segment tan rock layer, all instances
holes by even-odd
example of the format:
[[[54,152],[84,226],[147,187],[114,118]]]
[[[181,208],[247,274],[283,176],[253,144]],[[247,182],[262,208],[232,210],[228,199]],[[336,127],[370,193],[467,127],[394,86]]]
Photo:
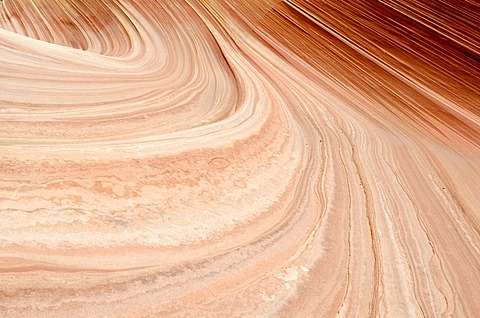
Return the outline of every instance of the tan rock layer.
[[[480,199],[480,91],[479,6],[473,2],[449,1],[425,4],[409,0],[372,2],[276,0],[245,1],[231,0],[142,1],[2,0],[0,12],[0,317],[357,317],[476,316],[480,310]]]

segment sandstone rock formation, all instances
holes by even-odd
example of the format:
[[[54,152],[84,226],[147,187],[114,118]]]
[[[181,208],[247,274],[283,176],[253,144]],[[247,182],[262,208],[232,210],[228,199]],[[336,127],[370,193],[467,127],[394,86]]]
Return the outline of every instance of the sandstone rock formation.
[[[478,317],[480,308],[480,7],[475,1],[422,2],[410,0],[359,1],[255,0],[143,0],[3,0],[0,6],[0,317]]]

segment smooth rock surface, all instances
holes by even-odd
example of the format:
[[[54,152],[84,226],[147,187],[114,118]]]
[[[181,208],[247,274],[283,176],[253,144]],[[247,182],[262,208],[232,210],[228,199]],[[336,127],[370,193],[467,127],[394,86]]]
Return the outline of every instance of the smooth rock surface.
[[[157,0],[3,0],[0,4],[0,317],[478,317],[480,310],[480,10],[477,1],[416,1],[198,0],[171,1]]]

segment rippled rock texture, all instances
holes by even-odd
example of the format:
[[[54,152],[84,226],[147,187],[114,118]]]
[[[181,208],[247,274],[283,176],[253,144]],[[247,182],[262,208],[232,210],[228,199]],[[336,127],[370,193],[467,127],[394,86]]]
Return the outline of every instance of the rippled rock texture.
[[[0,317],[299,317],[477,317],[480,312],[480,11],[478,1],[416,1],[410,0],[356,1],[124,0],[2,0],[0,12]]]

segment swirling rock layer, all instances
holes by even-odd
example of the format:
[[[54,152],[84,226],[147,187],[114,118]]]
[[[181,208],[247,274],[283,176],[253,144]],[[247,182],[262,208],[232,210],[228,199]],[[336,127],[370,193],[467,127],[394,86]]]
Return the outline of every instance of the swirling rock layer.
[[[480,92],[479,3],[464,1],[422,2],[406,0],[364,1],[187,0],[183,1],[75,0],[2,0],[0,12],[0,317],[365,317],[370,316],[393,317],[441,316],[476,317],[480,311]]]

